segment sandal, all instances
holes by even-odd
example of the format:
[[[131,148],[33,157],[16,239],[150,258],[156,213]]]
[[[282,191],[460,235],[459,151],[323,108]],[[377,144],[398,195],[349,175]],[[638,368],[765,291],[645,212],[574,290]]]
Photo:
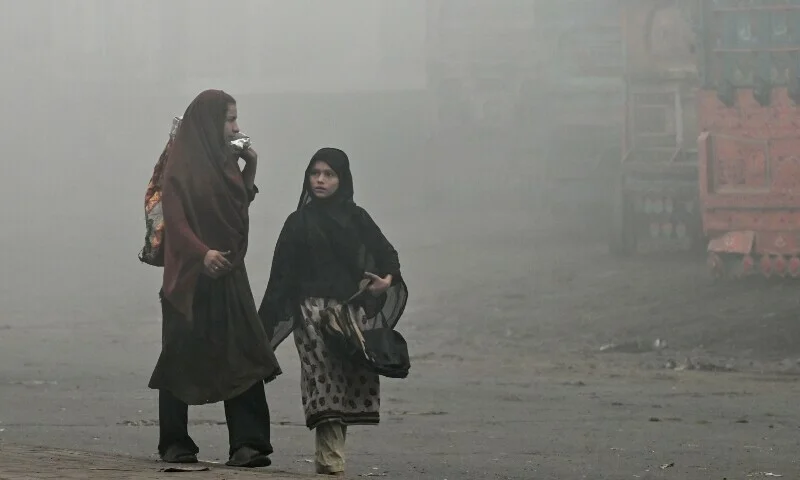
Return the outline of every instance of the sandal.
[[[198,459],[196,454],[179,445],[170,446],[161,457],[164,462],[181,464],[198,463]]]
[[[245,468],[253,468],[266,467],[271,465],[271,461],[268,456],[250,447],[245,446],[238,449],[230,458],[226,463],[227,466]]]

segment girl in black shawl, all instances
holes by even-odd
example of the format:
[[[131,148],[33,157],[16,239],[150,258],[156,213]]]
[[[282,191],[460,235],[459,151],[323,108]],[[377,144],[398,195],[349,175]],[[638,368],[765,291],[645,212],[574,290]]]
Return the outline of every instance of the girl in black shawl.
[[[373,425],[379,423],[379,375],[336,354],[324,342],[320,328],[321,312],[327,308],[340,312],[345,308],[362,330],[381,327],[394,328],[405,307],[408,292],[402,279],[397,253],[367,212],[353,202],[354,188],[347,155],[339,149],[323,148],[313,156],[305,172],[303,189],[298,207],[287,219],[277,242],[269,282],[259,312],[275,348],[293,331],[301,363],[302,400],[308,428],[316,430],[316,473],[340,475],[344,472],[344,443],[348,425]],[[344,303],[359,291],[359,283],[366,279],[370,282],[367,290],[371,295],[359,297],[359,301]]]

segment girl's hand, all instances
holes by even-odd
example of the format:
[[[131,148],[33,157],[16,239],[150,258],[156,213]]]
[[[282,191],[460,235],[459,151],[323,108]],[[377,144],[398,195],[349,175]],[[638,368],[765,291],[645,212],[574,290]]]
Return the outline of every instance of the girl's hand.
[[[369,272],[365,272],[364,277],[371,281],[367,289],[373,296],[378,296],[384,293],[391,286],[392,282],[392,275],[387,275],[384,279],[377,275]]]

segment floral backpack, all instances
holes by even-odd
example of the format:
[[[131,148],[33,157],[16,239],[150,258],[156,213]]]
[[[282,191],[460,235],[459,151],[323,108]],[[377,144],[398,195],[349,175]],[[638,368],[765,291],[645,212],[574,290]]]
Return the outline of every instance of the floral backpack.
[[[163,243],[164,239],[164,219],[161,201],[162,193],[162,183],[163,175],[172,145],[182,117],[174,117],[169,139],[156,164],[153,173],[146,190],[144,203],[146,231],[144,246],[137,257],[142,262],[153,266],[164,267]]]

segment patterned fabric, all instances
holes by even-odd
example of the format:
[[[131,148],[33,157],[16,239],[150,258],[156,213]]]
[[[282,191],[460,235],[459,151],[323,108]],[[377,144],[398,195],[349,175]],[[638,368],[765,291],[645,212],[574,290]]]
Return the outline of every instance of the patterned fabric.
[[[348,308],[344,308],[338,304],[329,304],[320,314],[320,330],[325,341],[328,351],[339,357],[350,358],[354,364],[369,366],[370,358],[362,329],[369,328],[366,315],[359,315],[355,316],[349,315],[351,311],[358,311]],[[345,303],[350,304],[364,293],[369,284],[369,280],[363,280],[359,285],[359,291]],[[359,320],[364,327],[358,327]]]
[[[334,300],[317,298],[308,298],[301,306],[302,318],[294,333],[295,342],[301,362],[301,380],[302,400],[308,429],[313,429],[323,422],[338,421],[345,425],[373,425],[379,423],[380,396],[379,391],[379,375],[333,354],[324,342],[321,330],[322,317],[326,308],[336,309],[348,308],[351,318],[362,319],[366,316],[363,309],[350,306],[343,307],[340,303]]]
[[[146,227],[145,244],[139,255],[139,260],[150,265],[162,267],[164,263],[164,254],[162,246],[164,238],[164,220],[161,201],[163,172],[165,168],[174,137],[171,135],[156,164],[145,194],[145,217]]]

